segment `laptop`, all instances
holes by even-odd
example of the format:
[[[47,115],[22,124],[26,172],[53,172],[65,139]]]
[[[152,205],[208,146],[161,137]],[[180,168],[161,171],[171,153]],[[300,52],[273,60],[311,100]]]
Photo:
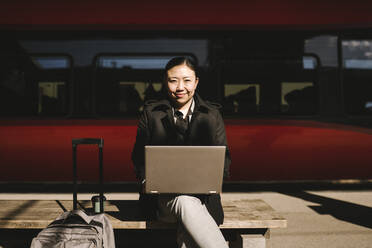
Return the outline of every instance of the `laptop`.
[[[145,175],[146,181],[145,188],[145,192],[151,194],[158,194],[162,193],[173,194],[213,194],[222,192],[222,186],[226,146],[145,146]]]

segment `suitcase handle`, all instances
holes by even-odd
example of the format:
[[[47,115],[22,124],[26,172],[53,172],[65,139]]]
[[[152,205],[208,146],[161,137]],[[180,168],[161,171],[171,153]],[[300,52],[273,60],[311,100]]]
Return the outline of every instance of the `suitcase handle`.
[[[77,193],[78,189],[77,180],[77,166],[76,162],[77,158],[76,152],[77,154],[77,146],[80,145],[98,145],[99,149],[99,176],[100,192],[99,197],[100,195],[100,212],[102,213],[104,212],[103,199],[104,198],[103,191],[103,145],[104,143],[103,138],[83,138],[81,139],[72,139],[73,157],[73,183],[74,187],[73,192],[73,210],[77,210]]]
[[[102,138],[99,139],[95,138],[83,138],[81,139],[72,139],[72,145],[75,146],[80,145],[78,144],[83,144],[87,145],[92,144],[96,144],[100,147],[103,147],[103,143],[104,143]]]

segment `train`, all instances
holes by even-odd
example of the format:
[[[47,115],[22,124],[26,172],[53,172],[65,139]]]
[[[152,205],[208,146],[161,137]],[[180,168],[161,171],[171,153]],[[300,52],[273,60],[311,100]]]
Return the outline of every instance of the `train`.
[[[25,1],[15,0],[0,3],[0,178],[0,182],[70,182],[72,178],[72,138],[104,138],[104,179],[108,182],[136,182],[130,155],[136,138],[138,117],[146,101],[157,98],[162,91],[163,69],[169,59],[176,56],[190,56],[196,60],[200,68],[200,82],[197,91],[204,99],[220,104],[232,159],[229,182],[372,179],[372,18],[372,5],[362,1],[312,1],[307,3],[299,1],[190,1],[183,2],[159,1],[40,1]],[[93,146],[78,147],[78,176],[86,182],[98,179],[98,149]]]

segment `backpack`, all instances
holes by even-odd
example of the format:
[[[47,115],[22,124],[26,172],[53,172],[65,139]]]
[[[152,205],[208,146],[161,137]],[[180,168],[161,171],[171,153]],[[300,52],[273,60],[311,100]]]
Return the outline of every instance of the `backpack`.
[[[32,241],[30,248],[115,248],[115,242],[113,228],[107,216],[102,213],[91,216],[89,216],[81,210],[71,210],[63,213],[37,235]]]

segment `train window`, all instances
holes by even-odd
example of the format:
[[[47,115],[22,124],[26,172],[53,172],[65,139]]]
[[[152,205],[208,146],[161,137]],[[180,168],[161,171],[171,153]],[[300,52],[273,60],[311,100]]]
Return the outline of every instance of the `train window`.
[[[317,104],[319,96],[317,90],[317,71],[319,60],[315,57],[311,55],[291,58],[257,58],[235,61],[229,61],[221,64],[219,68],[220,76],[224,89],[224,93],[222,102],[224,115],[240,117],[256,115],[314,115],[317,111]]]
[[[161,56],[144,58],[142,57],[133,57],[103,56],[98,59],[98,66],[104,68],[122,68],[145,69],[160,69],[164,68],[166,64],[169,60],[172,57],[159,57]]]
[[[256,83],[249,83],[245,84],[224,84],[224,95],[223,110],[225,114],[242,114],[257,113],[259,109],[260,95],[260,85]]]
[[[343,54],[343,58],[344,68],[347,69],[372,69],[372,40],[350,40],[348,41],[344,41],[342,42]]]
[[[161,89],[161,82],[146,82],[119,82],[119,93],[118,97],[119,103],[119,110],[118,110],[121,114],[134,115],[138,113],[142,108],[143,103],[147,101],[147,100],[156,99]]]
[[[103,55],[96,58],[95,85],[95,110],[97,114],[104,116],[109,116],[132,117],[137,115],[141,110],[144,103],[148,100],[161,98],[162,92],[163,69],[167,62],[174,56],[162,55]]]
[[[45,116],[56,116],[68,114],[68,93],[66,89],[70,84],[71,70],[71,62],[69,58],[61,56],[57,57],[44,55],[35,56],[24,54],[25,55],[13,56],[9,55],[1,58],[0,92],[1,96],[0,111],[0,117]]]
[[[36,69],[33,75],[37,85],[37,90],[38,94],[37,99],[37,114],[40,116],[61,116],[69,114],[69,88],[71,84],[72,68],[72,61],[69,57],[61,55],[36,55],[31,57],[32,61],[36,67]]]
[[[317,60],[313,57],[308,56],[304,56],[303,59],[303,69],[306,70],[312,70],[317,69],[315,68],[319,65],[317,65]]]
[[[68,58],[64,57],[53,57],[55,56],[48,57],[50,56],[38,57],[37,56],[31,58],[34,64],[37,65],[38,68],[45,69],[67,69],[71,67],[71,62]]]
[[[303,115],[306,114],[315,114],[316,108],[316,94],[314,84],[311,82],[282,82],[282,90],[281,111],[282,113]]]
[[[337,41],[338,37],[337,36],[327,35],[322,35],[320,36],[316,36],[309,39],[305,40],[304,47],[305,53],[307,53],[316,54],[319,58],[322,63],[322,66],[327,67],[337,68],[338,64]]]
[[[66,82],[38,82],[38,90],[39,94],[38,99],[38,115],[49,115],[62,114],[66,113],[66,101],[65,103],[66,95]]]
[[[372,116],[372,107],[371,109],[372,101],[372,40],[366,40],[343,40],[342,43],[343,65],[343,82],[345,102],[345,109],[348,114],[353,115],[365,115]]]

